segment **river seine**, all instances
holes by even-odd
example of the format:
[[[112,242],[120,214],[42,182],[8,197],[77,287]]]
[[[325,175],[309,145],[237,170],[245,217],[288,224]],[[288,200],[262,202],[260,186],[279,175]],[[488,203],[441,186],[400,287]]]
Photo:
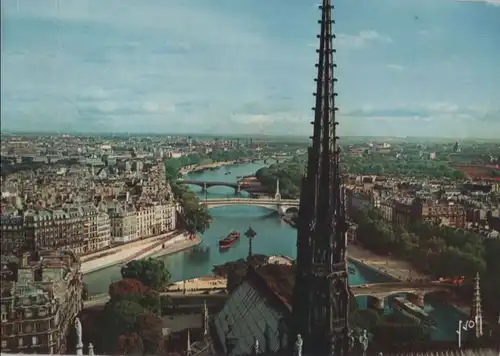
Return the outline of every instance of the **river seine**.
[[[161,258],[171,272],[173,281],[184,280],[211,274],[213,266],[219,264],[246,257],[248,253],[248,243],[244,237],[226,252],[220,252],[217,245],[218,240],[224,237],[232,230],[239,231],[243,234],[250,225],[258,233],[253,241],[253,252],[257,254],[274,255],[284,255],[296,258],[296,231],[280,219],[277,213],[264,208],[249,206],[228,206],[210,209],[213,220],[211,226],[202,236],[202,243],[196,248]],[[425,311],[437,322],[437,327],[432,330],[433,339],[456,339],[455,331],[460,318],[464,318],[456,309],[438,301],[426,301]],[[185,178],[206,181],[220,181],[235,182],[238,176],[253,174],[258,169],[262,167],[264,163],[252,163],[223,167],[214,171],[191,174]],[[119,267],[113,266],[84,276],[84,281],[88,284],[89,294],[98,294],[107,292],[109,284],[121,279]],[[353,285],[386,281],[387,277],[383,276],[364,266],[350,263],[356,273],[349,276],[349,283]],[[208,189],[207,196],[211,198],[234,196],[234,189],[226,187],[213,187]],[[358,298],[360,306],[366,307],[366,297]],[[195,186],[191,188],[203,197],[200,188]],[[390,311],[386,302],[386,312]]]

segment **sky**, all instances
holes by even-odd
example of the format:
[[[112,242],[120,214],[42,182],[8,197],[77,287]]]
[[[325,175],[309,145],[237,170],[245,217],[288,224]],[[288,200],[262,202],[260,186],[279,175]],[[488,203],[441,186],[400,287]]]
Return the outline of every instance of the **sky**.
[[[1,108],[1,130],[81,132],[103,132],[309,135],[312,131],[314,82],[320,0],[1,0],[2,13]],[[341,136],[395,136],[500,137],[500,1],[410,0],[336,0],[334,4],[338,118]]]

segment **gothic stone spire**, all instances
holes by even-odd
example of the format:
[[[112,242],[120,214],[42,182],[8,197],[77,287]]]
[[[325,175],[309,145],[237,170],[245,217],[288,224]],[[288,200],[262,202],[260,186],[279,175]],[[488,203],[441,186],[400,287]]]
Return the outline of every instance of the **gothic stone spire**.
[[[471,311],[471,319],[475,321],[474,336],[479,339],[483,334],[482,321],[481,294],[480,291],[480,277],[478,272],[474,279],[475,284],[474,287],[474,293]]]
[[[333,56],[335,52],[333,45],[333,25],[331,0],[323,0],[320,8],[322,16],[320,21],[321,31],[319,35],[319,60],[316,65],[317,71],[314,114],[312,144],[308,150],[308,164],[306,174],[302,182],[297,238],[296,280],[294,293],[293,308],[295,334],[303,335],[305,352],[313,347],[316,355],[344,355],[348,352],[349,334],[347,321],[349,294],[347,280],[346,247],[346,229],[345,216],[341,191],[341,178],[339,166],[339,149],[337,145],[335,94],[334,87],[335,81]]]

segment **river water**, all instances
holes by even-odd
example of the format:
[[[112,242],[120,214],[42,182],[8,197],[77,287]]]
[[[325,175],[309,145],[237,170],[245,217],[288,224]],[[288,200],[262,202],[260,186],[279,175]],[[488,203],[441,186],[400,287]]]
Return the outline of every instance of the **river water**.
[[[296,256],[296,231],[280,219],[277,213],[264,208],[249,206],[228,206],[210,209],[213,220],[211,226],[202,236],[202,243],[194,249],[167,256],[161,257],[171,273],[173,281],[184,280],[211,274],[213,266],[241,258],[246,258],[248,251],[248,244],[244,237],[226,252],[220,252],[217,245],[218,240],[227,235],[230,231],[235,230],[243,233],[250,226],[257,232],[252,249],[255,254]],[[463,316],[452,307],[438,301],[426,300],[425,309],[437,323],[437,327],[432,330],[433,339],[455,339],[458,320]],[[258,169],[262,167],[264,163],[250,163],[223,167],[217,170],[191,174],[185,178],[198,180],[235,182],[238,176],[253,174]],[[90,294],[106,293],[110,283],[120,280],[120,271],[118,266],[113,266],[84,276],[84,280],[87,284]],[[387,278],[364,266],[351,263],[355,273],[349,275],[349,284],[354,285],[387,281]],[[225,197],[234,196],[234,189],[226,187],[211,187],[206,194],[208,198]],[[361,307],[366,307],[367,298],[362,297],[357,299]],[[192,189],[198,193],[201,197],[205,197],[200,188],[193,185]],[[387,302],[386,307],[386,312],[390,312]]]

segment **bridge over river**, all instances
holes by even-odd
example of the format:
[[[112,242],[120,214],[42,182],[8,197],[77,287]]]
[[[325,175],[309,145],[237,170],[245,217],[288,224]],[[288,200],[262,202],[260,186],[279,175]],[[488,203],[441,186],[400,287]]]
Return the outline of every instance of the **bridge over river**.
[[[455,285],[436,282],[426,282],[422,283],[414,282],[390,282],[388,283],[379,283],[350,286],[351,290],[356,297],[361,297],[363,296],[372,298],[375,302],[373,306],[378,309],[382,310],[384,307],[384,300],[388,297],[399,294],[410,294],[416,297],[415,303],[423,308],[425,295],[436,292],[452,292],[456,287]]]
[[[200,202],[205,205],[209,208],[213,208],[217,207],[237,205],[250,206],[254,206],[263,207],[268,209],[277,211],[281,214],[284,214],[288,212],[298,212],[299,206],[299,199],[283,199],[261,198],[257,199],[249,198],[241,198],[235,197],[233,198],[215,198],[205,199]]]
[[[205,190],[212,187],[221,186],[237,189],[240,187],[241,190],[241,184],[238,182],[213,181],[196,180],[184,179],[183,179],[178,179],[176,182],[177,184],[194,185],[198,186]]]
[[[186,179],[182,178],[175,181],[178,184],[189,185],[193,185],[197,186],[201,188],[203,192],[207,192],[208,189],[214,187],[226,187],[233,188],[236,196],[243,190],[254,193],[264,193],[268,190],[261,188],[257,187],[244,181],[244,178],[241,179],[235,182],[219,181],[211,181],[191,179]],[[277,187],[279,190],[279,183],[277,183]]]
[[[350,286],[352,293],[357,297],[363,297],[363,296],[375,298],[379,307],[383,308],[385,298],[399,294],[412,294],[423,298],[427,294],[435,292],[452,291],[457,287],[452,284],[433,282],[422,283],[412,282],[391,282],[385,283],[366,284]],[[172,297],[184,295],[197,295],[218,293],[225,291],[227,282],[226,278],[215,278],[208,282],[198,281],[202,279],[194,279],[185,284],[178,282],[170,286],[166,292],[159,293],[161,295],[168,295]],[[84,302],[84,308],[99,306],[104,304],[109,300],[109,296],[106,292],[105,294],[95,295]]]
[[[379,299],[383,299],[392,295],[405,293],[409,294],[424,295],[435,292],[444,291],[449,291],[455,289],[456,285],[436,282],[416,283],[418,282],[392,282],[390,283],[383,283],[367,284],[351,286],[351,290],[355,296],[371,296]]]

